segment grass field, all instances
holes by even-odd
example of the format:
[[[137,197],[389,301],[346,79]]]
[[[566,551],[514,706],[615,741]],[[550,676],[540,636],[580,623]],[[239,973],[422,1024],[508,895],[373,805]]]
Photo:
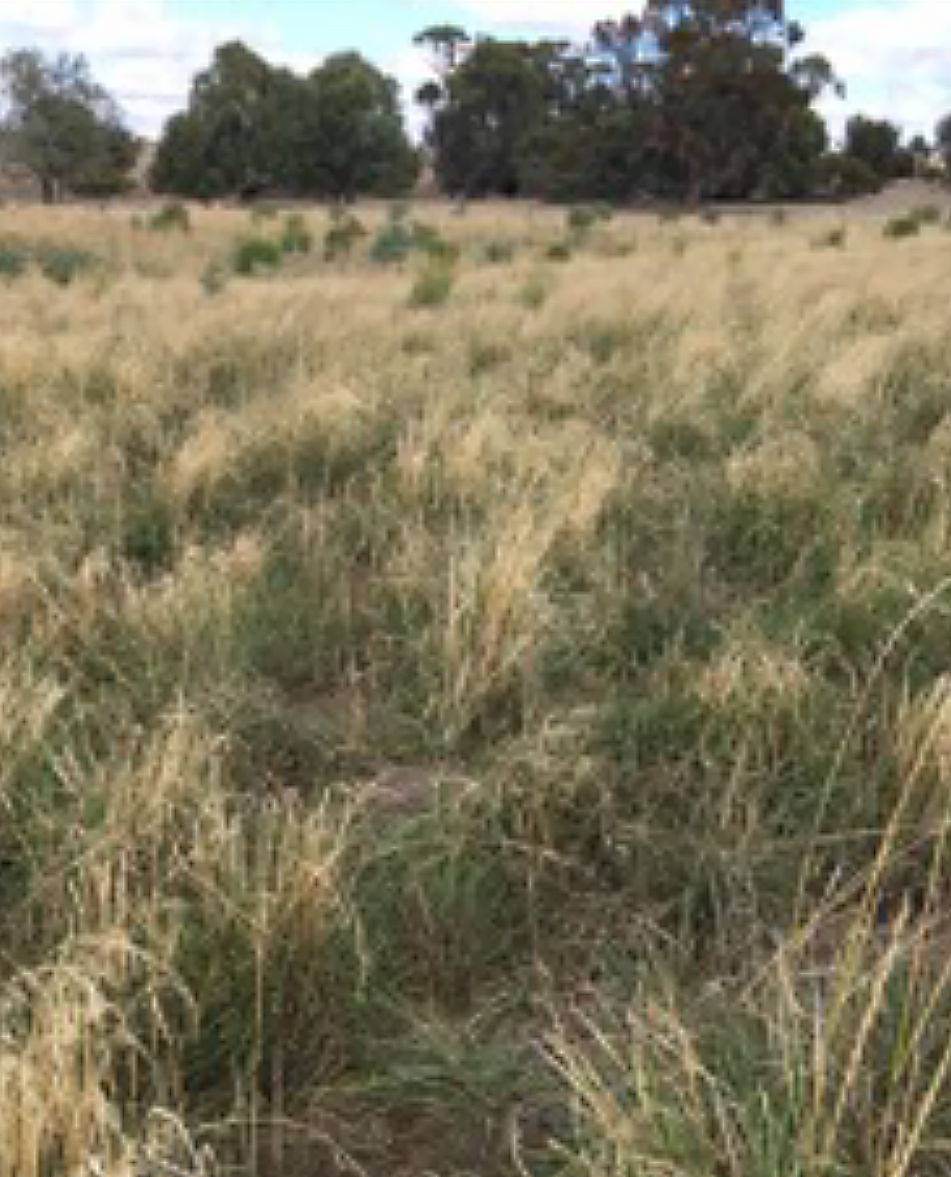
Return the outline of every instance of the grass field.
[[[940,223],[884,234],[880,221],[627,218],[491,207],[467,211],[360,209],[365,234],[317,211],[286,219],[192,210],[190,232],[115,212],[0,212],[0,1177],[286,1177],[931,1177],[951,1171],[951,460],[951,236]]]

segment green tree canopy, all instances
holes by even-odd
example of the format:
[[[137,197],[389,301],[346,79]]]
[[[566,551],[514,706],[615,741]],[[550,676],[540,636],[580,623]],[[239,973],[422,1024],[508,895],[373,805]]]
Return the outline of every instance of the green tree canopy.
[[[356,53],[333,56],[307,78],[271,65],[240,42],[220,46],[209,69],[194,79],[188,110],[170,120],[157,152],[151,180],[156,190],[204,198],[254,194],[267,190],[299,195],[346,198],[362,194],[403,192],[415,178],[415,157],[403,127],[396,84]]]
[[[865,165],[880,183],[908,173],[910,169],[908,155],[901,147],[901,129],[887,120],[877,120],[858,114],[849,119],[846,128],[845,154]]]
[[[827,142],[824,124],[813,108],[814,101],[836,80],[823,57],[802,55],[803,29],[786,18],[783,0],[647,0],[642,15],[598,22],[587,45],[480,40],[452,59],[443,54],[439,83],[426,88],[425,99],[434,112],[430,137],[438,178],[449,192],[624,198],[644,194],[685,199],[801,195],[809,191]],[[430,31],[421,35],[427,43],[437,43]]]
[[[125,127],[116,101],[94,78],[84,57],[73,55],[46,56],[38,49],[17,49],[0,58],[0,145],[4,159],[28,167],[37,177],[46,201],[53,202],[66,192],[103,195],[123,189],[136,157],[137,141]]]

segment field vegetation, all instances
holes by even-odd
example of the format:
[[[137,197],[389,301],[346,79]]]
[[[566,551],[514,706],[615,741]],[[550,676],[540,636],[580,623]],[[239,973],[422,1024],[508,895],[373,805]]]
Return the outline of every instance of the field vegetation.
[[[299,1177],[932,1177],[951,1164],[951,846],[951,235],[929,214],[909,234],[872,219],[641,217],[488,205],[468,210],[361,207],[344,214],[185,210],[154,219],[67,209],[0,213],[0,1177],[209,1177],[217,1173]]]

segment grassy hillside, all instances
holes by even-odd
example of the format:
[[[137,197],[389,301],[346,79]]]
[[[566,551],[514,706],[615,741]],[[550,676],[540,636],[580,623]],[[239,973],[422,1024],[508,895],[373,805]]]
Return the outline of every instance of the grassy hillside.
[[[146,220],[82,212],[0,213],[0,1177],[368,1174],[372,1177],[920,1177],[947,1172],[951,1135],[951,846],[951,237],[939,223],[883,235],[880,222],[657,220],[488,208],[468,212],[360,210],[362,228],[312,212],[292,221],[216,211]]]

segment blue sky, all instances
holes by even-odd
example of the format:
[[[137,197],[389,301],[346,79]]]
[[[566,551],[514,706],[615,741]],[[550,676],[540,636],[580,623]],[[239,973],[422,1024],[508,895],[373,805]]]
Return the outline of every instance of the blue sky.
[[[430,23],[449,21],[495,35],[561,32],[581,36],[597,18],[640,8],[640,0],[319,0],[0,0],[0,49],[26,43],[85,52],[99,77],[119,96],[133,124],[144,133],[156,134],[166,117],[185,102],[190,78],[206,64],[216,43],[238,36],[270,58],[304,71],[334,50],[358,47],[399,79],[410,93],[426,75],[425,57],[412,46],[413,33]],[[846,103],[828,103],[825,111],[835,129],[855,108],[897,120],[910,131],[931,131],[937,119],[951,110],[951,0],[788,0],[789,14],[807,27],[810,46],[827,53],[850,89]]]

